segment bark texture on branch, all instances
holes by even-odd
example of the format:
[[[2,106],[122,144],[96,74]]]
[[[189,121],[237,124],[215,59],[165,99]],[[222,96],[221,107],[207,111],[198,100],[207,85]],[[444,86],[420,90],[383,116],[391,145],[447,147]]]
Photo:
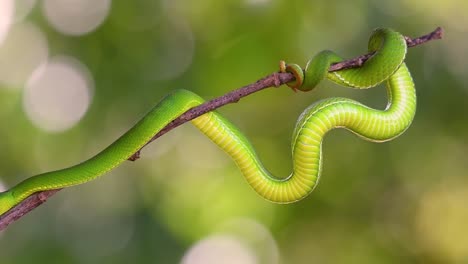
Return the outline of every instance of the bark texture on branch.
[[[180,116],[171,122],[154,136],[151,140],[146,143],[145,146],[171,130],[199,116],[216,109],[224,105],[237,102],[242,98],[258,91],[271,87],[278,87],[289,82],[294,80],[294,76],[289,73],[283,73],[275,72],[253,83],[232,91],[224,95],[206,102],[203,104],[190,109]],[[0,231],[5,229],[8,225],[17,220],[32,210],[45,202],[50,197],[60,190],[52,190],[35,193],[16,206],[4,214],[0,216]],[[331,65],[329,71],[336,71],[349,68],[360,67],[372,56],[372,52],[352,59],[337,63]],[[405,37],[408,47],[411,47],[425,43],[429,41],[442,38],[443,34],[442,28],[438,27],[432,32],[426,35],[416,38]],[[128,159],[134,161],[139,158],[141,149]]]

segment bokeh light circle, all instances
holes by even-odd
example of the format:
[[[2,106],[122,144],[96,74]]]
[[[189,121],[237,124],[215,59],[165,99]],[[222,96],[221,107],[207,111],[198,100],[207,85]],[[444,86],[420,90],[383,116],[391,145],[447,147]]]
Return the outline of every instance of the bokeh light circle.
[[[198,242],[187,251],[180,264],[216,264],[220,263],[227,264],[253,264],[258,263],[255,256],[248,247],[247,247],[239,240],[234,237],[225,235],[216,235],[204,239]]]
[[[24,83],[35,69],[46,61],[48,56],[48,46],[47,41],[43,33],[35,24],[27,23],[19,23],[12,27],[7,37],[4,42],[0,47],[0,83],[4,84],[5,86],[17,88],[22,87]]]
[[[94,30],[103,23],[109,12],[111,4],[111,0],[45,0],[43,3],[43,8],[44,14],[50,25],[60,32],[66,35],[82,35],[90,32]]]
[[[252,218],[233,218],[221,224],[218,229],[220,233],[234,236],[241,241],[255,253],[256,258],[260,263],[277,264],[280,262],[280,255],[277,243],[275,239],[268,228],[260,222]]]
[[[4,185],[3,181],[0,180],[0,192],[3,192],[7,190],[7,188],[5,184]]]
[[[271,0],[245,0],[246,4],[253,6],[263,6],[269,4],[270,4]]]
[[[58,57],[51,60],[43,66],[37,68],[31,76],[26,85],[23,97],[23,104],[25,112],[31,121],[38,127],[49,132],[58,132],[66,130],[77,124],[87,111],[90,104],[93,84],[91,77],[86,67],[74,59],[66,57]]]
[[[7,34],[12,23],[12,21],[14,13],[14,0],[4,0],[0,1],[0,46]]]

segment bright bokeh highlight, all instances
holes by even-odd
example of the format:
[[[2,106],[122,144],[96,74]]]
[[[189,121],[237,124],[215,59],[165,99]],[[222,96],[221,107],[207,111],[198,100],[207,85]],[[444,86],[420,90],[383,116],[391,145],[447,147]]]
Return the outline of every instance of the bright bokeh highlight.
[[[50,25],[60,32],[66,35],[73,35],[77,36],[86,34],[94,30],[102,23],[103,23],[109,12],[111,5],[111,0],[43,0],[43,6],[44,14]]]
[[[227,264],[254,264],[258,263],[253,252],[239,240],[234,237],[228,236],[211,236],[200,241],[190,248],[188,252],[184,256],[180,264],[216,264],[220,263]]]
[[[49,53],[47,40],[40,28],[33,24],[28,22],[15,24],[11,29],[10,32],[2,45],[0,45],[0,83],[5,87],[18,89],[22,88],[33,71],[46,61]]]
[[[2,0],[0,3],[0,46],[7,35],[7,34],[12,23],[14,12],[14,0]]]
[[[77,124],[87,111],[91,101],[93,82],[86,68],[76,60],[64,57],[58,57],[52,59],[42,66],[37,68],[27,82],[24,93],[23,102],[25,110],[30,120],[38,127],[46,131],[53,132],[58,132],[66,130]]]

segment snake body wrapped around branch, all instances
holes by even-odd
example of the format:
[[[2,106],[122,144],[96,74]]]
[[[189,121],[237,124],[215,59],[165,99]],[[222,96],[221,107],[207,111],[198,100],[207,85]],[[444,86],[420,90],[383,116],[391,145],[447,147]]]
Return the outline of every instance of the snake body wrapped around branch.
[[[320,101],[307,108],[299,118],[293,134],[292,145],[293,171],[289,177],[282,179],[273,176],[265,169],[250,142],[235,126],[216,112],[209,112],[190,121],[233,159],[241,170],[246,180],[258,194],[268,200],[279,203],[290,203],[306,197],[316,186],[321,172],[321,144],[326,133],[335,128],[345,128],[367,140],[377,142],[388,141],[402,134],[411,124],[416,108],[416,96],[413,82],[404,60],[407,48],[405,39],[401,34],[389,29],[376,29],[369,40],[369,51],[375,51],[374,55],[359,68],[328,72],[329,64],[343,60],[331,51],[322,51],[310,61],[304,70],[294,64],[282,65],[282,71],[292,72],[297,79],[288,85],[294,89],[305,91],[311,90],[321,81],[326,78],[343,86],[361,89],[373,87],[386,81],[388,96],[388,106],[383,110],[373,109],[353,100],[345,98],[331,98]],[[25,180],[9,190],[0,194],[0,215],[4,213],[32,194],[40,191],[58,189],[80,184],[93,180],[117,166],[129,158],[170,122],[194,106],[201,105],[205,101],[195,94],[185,90],[177,90],[163,99],[141,120],[125,134],[97,155],[75,166],[34,176]]]

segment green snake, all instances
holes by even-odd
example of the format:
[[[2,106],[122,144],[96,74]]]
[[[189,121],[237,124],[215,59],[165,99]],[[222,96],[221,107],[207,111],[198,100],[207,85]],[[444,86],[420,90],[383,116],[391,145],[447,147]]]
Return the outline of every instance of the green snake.
[[[294,64],[283,65],[281,70],[294,74],[295,80],[288,84],[292,88],[304,91],[309,91],[325,78],[347,87],[363,89],[373,87],[385,81],[389,98],[387,107],[383,110],[373,109],[353,100],[345,98],[331,98],[320,101],[307,108],[298,119],[292,138],[293,171],[289,177],[282,179],[273,176],[265,169],[248,139],[231,123],[216,112],[209,112],[191,121],[194,125],[230,156],[235,162],[252,188],[265,199],[279,203],[290,203],[306,197],[315,187],[320,177],[322,160],[321,147],[325,134],[335,128],[345,128],[364,139],[375,142],[388,141],[402,134],[411,124],[416,108],[416,97],[414,84],[404,61],[407,49],[406,41],[402,35],[390,29],[376,29],[371,36],[368,45],[370,52],[376,53],[360,67],[332,72],[328,71],[330,64],[344,60],[331,51],[323,51],[310,60],[304,70]],[[93,180],[124,162],[170,122],[191,108],[201,104],[205,101],[195,94],[186,90],[177,90],[164,98],[142,119],[126,133],[104,150],[93,157],[77,165],[60,170],[40,174],[25,180],[9,190],[0,194],[0,216],[32,194],[41,191],[63,188],[84,183]]]

